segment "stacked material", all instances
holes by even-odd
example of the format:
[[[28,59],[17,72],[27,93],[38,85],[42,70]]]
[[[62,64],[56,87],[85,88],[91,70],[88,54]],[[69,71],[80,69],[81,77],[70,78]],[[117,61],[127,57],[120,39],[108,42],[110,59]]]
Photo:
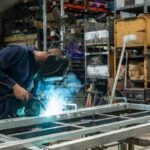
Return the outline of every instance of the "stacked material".
[[[144,5],[144,0],[116,0],[116,8],[127,7],[125,6],[130,6],[133,5],[131,6],[136,5]],[[150,4],[150,0],[148,0],[148,4]]]
[[[137,63],[139,64],[135,63],[131,63],[130,65],[129,63],[129,70],[128,75],[129,73],[129,79],[132,80],[143,80],[144,78],[144,67],[143,63]]]

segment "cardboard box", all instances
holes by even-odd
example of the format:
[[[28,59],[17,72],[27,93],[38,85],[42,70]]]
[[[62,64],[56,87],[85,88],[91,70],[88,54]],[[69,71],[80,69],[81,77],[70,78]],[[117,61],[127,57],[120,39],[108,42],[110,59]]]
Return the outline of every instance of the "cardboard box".
[[[142,63],[136,64],[138,63],[131,63],[133,64],[129,64],[129,69],[128,73],[130,81],[131,80],[143,80],[144,78],[144,64]]]

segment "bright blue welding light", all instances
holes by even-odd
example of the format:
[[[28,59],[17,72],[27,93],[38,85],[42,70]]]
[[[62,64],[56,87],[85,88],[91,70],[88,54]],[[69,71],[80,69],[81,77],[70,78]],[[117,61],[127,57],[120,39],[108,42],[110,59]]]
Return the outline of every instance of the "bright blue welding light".
[[[48,104],[45,111],[42,115],[43,116],[48,116],[60,114],[63,112],[63,99],[59,98],[61,97],[55,93],[56,94],[53,94],[49,100]]]
[[[76,76],[75,74],[71,73],[69,73],[64,80],[60,80],[60,77],[56,78],[57,77],[47,79],[45,80],[39,81],[36,92],[36,95],[38,95],[45,105],[46,106],[46,110],[42,113],[42,115],[47,116],[49,116],[62,113],[65,108],[63,107],[65,106],[64,104],[73,102],[76,95],[79,91],[81,87],[82,86],[78,86],[81,85],[80,81]]]

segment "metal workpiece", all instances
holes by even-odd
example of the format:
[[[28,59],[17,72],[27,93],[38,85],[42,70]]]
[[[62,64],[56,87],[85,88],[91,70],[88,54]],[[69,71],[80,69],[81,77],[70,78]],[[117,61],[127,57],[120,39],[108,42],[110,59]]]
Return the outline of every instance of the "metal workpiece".
[[[61,114],[48,117],[41,117],[21,118],[1,120],[0,123],[0,149],[11,149],[15,150],[20,149],[26,147],[31,147],[31,145],[36,145],[39,149],[66,150],[84,150],[87,148],[91,148],[95,146],[99,146],[105,144],[116,141],[124,140],[133,137],[146,133],[150,132],[150,105],[121,103],[116,104],[111,104],[107,105],[88,108],[81,109],[74,111],[65,112]]]
[[[130,103],[129,105],[123,103],[119,104],[113,104],[101,106],[94,107],[88,108],[80,109],[76,111],[65,112],[65,113],[59,115],[55,115],[48,117],[30,117],[18,118],[2,120],[0,122],[0,130],[9,129],[20,127],[26,126],[39,124],[53,122],[65,119],[70,119],[90,115],[97,113],[97,114],[111,112],[122,110],[127,107],[131,108],[130,107]]]
[[[104,144],[109,143],[113,141],[117,141],[121,139],[123,139],[134,136],[146,133],[149,131],[150,131],[150,123],[146,123],[148,124],[139,125],[134,127],[130,127],[125,129],[122,129],[101,134],[93,136],[80,139],[79,139],[72,141],[66,142],[61,144],[57,144],[49,147],[50,150],[78,150],[76,149],[81,150],[91,147],[98,146]],[[147,128],[147,130],[144,129]]]
[[[139,150],[150,150],[150,146],[146,147]]]

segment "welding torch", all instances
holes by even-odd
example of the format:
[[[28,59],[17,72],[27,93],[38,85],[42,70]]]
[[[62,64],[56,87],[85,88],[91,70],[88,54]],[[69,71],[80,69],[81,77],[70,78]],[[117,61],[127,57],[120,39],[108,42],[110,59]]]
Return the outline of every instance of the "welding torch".
[[[38,98],[34,96],[32,95],[34,94],[29,93],[29,99],[27,100],[25,100],[25,104],[32,100],[36,101],[41,105],[44,110],[46,110],[46,108],[43,102]],[[11,93],[12,94],[7,94],[1,97],[0,96],[0,101],[2,101],[8,98],[8,97],[12,97],[17,99],[15,95]]]

